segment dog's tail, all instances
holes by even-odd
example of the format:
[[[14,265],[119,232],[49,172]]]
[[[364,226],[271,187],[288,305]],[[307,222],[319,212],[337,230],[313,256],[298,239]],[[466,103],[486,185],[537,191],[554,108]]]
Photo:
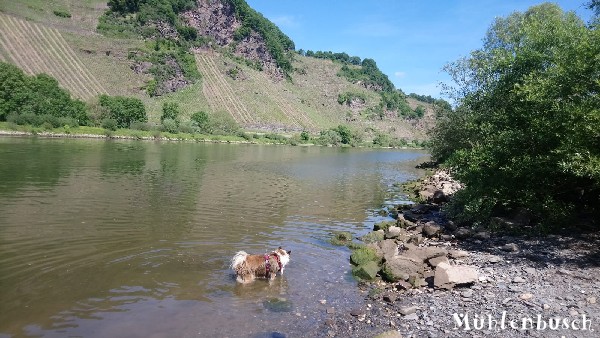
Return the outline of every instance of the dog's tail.
[[[230,267],[234,270],[238,267],[243,263],[245,262],[246,258],[249,255],[244,251],[238,251],[234,256],[231,261]]]

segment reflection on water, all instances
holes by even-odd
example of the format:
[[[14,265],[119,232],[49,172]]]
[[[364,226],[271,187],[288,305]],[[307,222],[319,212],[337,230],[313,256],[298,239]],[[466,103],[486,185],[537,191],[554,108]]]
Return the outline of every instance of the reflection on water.
[[[425,158],[424,152],[410,151],[138,142],[121,142],[90,140],[49,140],[30,138],[0,138],[0,335],[87,336],[97,337],[116,336],[140,337],[184,336],[250,337],[266,332],[309,334],[324,317],[324,307],[318,300],[327,300],[327,307],[348,308],[361,301],[349,272],[347,249],[328,245],[330,232],[340,230],[361,234],[377,219],[372,211],[392,196],[392,183],[415,177],[414,165]],[[271,282],[257,281],[248,285],[238,285],[228,267],[229,260],[237,250],[263,254],[281,245],[293,253],[284,277]]]

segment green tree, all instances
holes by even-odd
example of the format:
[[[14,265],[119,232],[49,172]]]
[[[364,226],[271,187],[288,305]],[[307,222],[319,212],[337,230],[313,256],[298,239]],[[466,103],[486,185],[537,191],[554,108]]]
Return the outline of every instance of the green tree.
[[[148,122],[147,116],[143,102],[139,99],[135,98],[116,96],[101,95],[99,98],[99,102],[100,106],[106,109],[108,116],[104,116],[104,118],[110,118],[116,120],[118,128],[129,128],[130,124],[134,122]]]
[[[180,109],[178,104],[175,102],[164,102],[162,108],[161,122],[162,122],[166,119],[172,119],[172,120],[177,122],[179,118],[180,113]]]
[[[572,12],[565,13],[557,5],[546,3],[529,8],[525,13],[516,12],[505,18],[497,18],[488,31],[482,48],[474,51],[469,56],[448,65],[447,70],[457,85],[451,92],[458,105],[456,110],[446,114],[432,133],[432,155],[454,169],[456,177],[467,185],[456,197],[453,212],[468,220],[484,220],[494,212],[511,210],[518,207],[527,209],[539,223],[548,225],[557,224],[577,210],[597,213],[600,196],[600,89],[598,78],[600,71],[600,35],[597,27],[587,26]]]
[[[88,123],[87,111],[84,103],[76,99],[72,99],[69,92],[59,86],[58,82],[53,78],[45,74],[41,74],[34,76],[29,76],[23,73],[23,71],[15,66],[6,63],[0,62],[0,120],[5,120],[8,114],[21,115],[26,114],[29,116],[51,115],[58,118],[71,118],[81,125]]]

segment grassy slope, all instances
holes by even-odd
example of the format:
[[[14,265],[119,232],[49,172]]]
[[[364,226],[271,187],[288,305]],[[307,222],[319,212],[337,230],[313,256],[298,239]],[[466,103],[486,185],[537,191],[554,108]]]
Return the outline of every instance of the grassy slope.
[[[410,123],[401,119],[392,118],[381,121],[368,121],[359,112],[377,104],[379,100],[378,94],[351,83],[336,75],[341,66],[330,61],[297,56],[293,66],[304,71],[292,74],[293,81],[274,82],[262,73],[216,53],[197,55],[198,65],[204,77],[201,82],[174,93],[155,98],[148,97],[143,90],[145,82],[149,80],[149,76],[134,73],[127,58],[128,51],[143,47],[143,41],[106,38],[94,32],[98,18],[106,8],[106,0],[69,1],[65,0],[27,0],[18,2],[6,1],[0,2],[0,11],[3,19],[2,34],[14,38],[10,42],[28,45],[27,40],[31,41],[28,48],[11,48],[5,43],[0,45],[0,58],[14,63],[35,73],[46,72],[56,77],[62,85],[72,91],[74,95],[90,101],[99,93],[105,92],[112,95],[123,95],[141,98],[146,105],[151,122],[158,122],[163,102],[172,101],[179,103],[184,117],[201,110],[211,113],[223,111],[228,113],[248,129],[259,129],[268,126],[275,128],[316,131],[346,123],[358,130],[377,129],[402,138],[423,139],[423,133]],[[338,94],[349,91],[362,92],[368,97],[365,107],[354,111],[337,103]],[[241,76],[235,80],[227,75],[227,71],[235,67],[241,70]],[[72,14],[72,18],[61,18],[53,14],[53,10],[65,10]],[[31,29],[16,29],[20,26]]]

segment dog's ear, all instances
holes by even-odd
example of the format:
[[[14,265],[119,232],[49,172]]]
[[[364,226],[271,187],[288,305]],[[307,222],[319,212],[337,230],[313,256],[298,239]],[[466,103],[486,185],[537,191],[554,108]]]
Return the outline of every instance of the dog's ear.
[[[287,254],[290,255],[291,254],[291,250],[287,251]]]
[[[278,249],[282,249],[282,245],[281,247],[280,245]]]

